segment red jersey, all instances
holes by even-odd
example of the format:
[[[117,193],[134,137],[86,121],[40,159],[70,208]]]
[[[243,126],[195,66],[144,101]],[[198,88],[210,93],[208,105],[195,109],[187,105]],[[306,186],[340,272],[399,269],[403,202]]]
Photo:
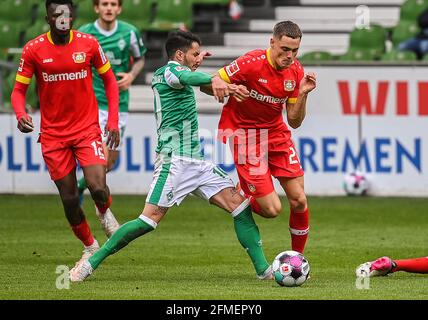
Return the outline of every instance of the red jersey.
[[[299,90],[299,84],[304,74],[303,66],[296,60],[288,69],[276,70],[270,60],[269,49],[265,50],[258,49],[251,51],[240,57],[227,66],[218,71],[222,79],[229,83],[240,84],[245,85],[250,93],[250,97],[243,102],[238,102],[231,96],[223,109],[219,125],[219,129],[224,130],[230,129],[234,130],[239,129],[269,129],[269,133],[284,131],[290,132],[283,120],[282,113],[285,103],[296,103]]]
[[[41,120],[41,133],[66,139],[84,134],[89,129],[99,127],[98,120],[98,107],[92,84],[92,65],[96,68],[100,75],[110,70],[110,64],[97,40],[93,36],[73,30],[70,33],[69,43],[65,45],[54,45],[50,33],[43,34],[27,43],[23,49],[22,56],[16,77],[16,81],[26,84],[30,83],[33,74],[35,74],[38,87],[38,94],[40,102]]]

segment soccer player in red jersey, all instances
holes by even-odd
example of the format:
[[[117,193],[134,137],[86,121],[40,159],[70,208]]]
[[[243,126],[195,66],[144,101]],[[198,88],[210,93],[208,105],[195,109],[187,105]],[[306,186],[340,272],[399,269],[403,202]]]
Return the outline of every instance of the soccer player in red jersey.
[[[95,38],[91,36],[71,29],[73,17],[73,0],[46,0],[46,20],[50,27],[50,31],[30,41],[24,46],[11,99],[18,123],[18,129],[25,134],[34,130],[32,119],[25,111],[25,95],[32,76],[35,75],[38,87],[41,117],[41,131],[39,135],[43,156],[51,178],[57,186],[63,205],[66,217],[74,233],[83,243],[85,247],[83,257],[85,259],[91,256],[99,247],[98,243],[94,238],[80,206],[76,177],[76,161],[80,163],[96,206],[96,211],[107,234],[113,233],[119,226],[110,210],[111,200],[109,189],[106,184],[106,160],[103,152],[101,132],[98,122],[98,108],[92,85],[92,76],[91,65],[95,67],[103,79],[109,104],[109,117],[106,129],[108,137],[107,144],[114,149],[119,143],[118,118],[118,103],[119,97],[117,83],[109,62]]]
[[[267,218],[275,217],[282,211],[280,199],[274,189],[272,176],[278,179],[288,198],[290,209],[289,229],[291,234],[292,249],[303,253],[309,230],[309,212],[304,187],[303,171],[289,129],[283,120],[282,112],[285,106],[288,123],[294,129],[301,125],[306,115],[306,102],[308,94],[316,87],[316,79],[313,73],[304,74],[303,68],[296,58],[302,35],[300,28],[292,21],[283,21],[275,25],[269,49],[250,51],[219,71],[221,78],[229,83],[246,86],[249,92],[249,98],[243,102],[239,102],[231,96],[223,109],[219,125],[219,137],[225,142],[228,137],[234,149],[234,159],[242,190],[251,200],[253,211]]]
[[[383,276],[400,271],[403,271],[413,273],[420,273],[424,274],[428,273],[428,257],[415,258],[411,259],[392,260],[391,258],[385,256],[377,259],[375,261],[367,262],[362,264],[356,269],[356,273],[357,277],[366,277]]]

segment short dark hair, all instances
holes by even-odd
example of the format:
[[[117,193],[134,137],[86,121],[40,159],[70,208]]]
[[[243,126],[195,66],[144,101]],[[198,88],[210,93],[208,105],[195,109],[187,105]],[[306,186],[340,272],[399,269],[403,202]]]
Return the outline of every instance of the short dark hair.
[[[176,30],[169,33],[165,45],[165,47],[168,58],[172,58],[178,49],[186,53],[189,48],[191,48],[193,43],[195,42],[201,45],[201,41],[198,36],[190,32],[180,30]]]
[[[47,11],[50,5],[53,4],[67,4],[72,6],[70,7],[74,7],[73,0],[46,0],[45,3],[46,11]]]
[[[285,36],[295,39],[300,38],[302,38],[302,33],[298,25],[295,23],[291,21],[283,21],[278,23],[274,26],[273,33],[274,37],[281,39],[284,35]]]
[[[101,0],[93,0],[93,4],[94,6],[98,6],[100,1]],[[123,2],[123,0],[118,0],[119,6],[122,6]],[[144,0],[142,1],[146,1],[148,0]]]

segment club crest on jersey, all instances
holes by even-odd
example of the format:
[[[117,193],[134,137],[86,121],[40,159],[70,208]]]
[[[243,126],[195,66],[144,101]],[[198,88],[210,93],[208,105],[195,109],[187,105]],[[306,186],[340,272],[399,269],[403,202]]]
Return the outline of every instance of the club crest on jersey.
[[[248,184],[248,188],[250,192],[254,193],[256,191],[256,187],[252,184]]]
[[[225,68],[226,72],[229,77],[232,76],[237,73],[240,69],[238,64],[236,60],[230,64],[230,65]]]
[[[74,52],[72,56],[75,63],[84,63],[86,60],[86,53],[82,52]]]
[[[284,87],[285,91],[294,91],[296,83],[294,80],[285,80],[284,83]]]
[[[123,51],[125,49],[126,45],[126,43],[124,39],[120,39],[117,44],[120,50]]]

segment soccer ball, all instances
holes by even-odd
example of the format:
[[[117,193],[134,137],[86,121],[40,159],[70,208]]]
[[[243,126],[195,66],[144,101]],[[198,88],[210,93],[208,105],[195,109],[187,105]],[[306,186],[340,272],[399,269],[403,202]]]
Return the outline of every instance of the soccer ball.
[[[285,251],[278,254],[273,261],[272,268],[275,281],[281,286],[292,287],[299,286],[303,284],[307,279],[309,275],[310,270],[310,266],[308,261],[301,253],[294,251]]]
[[[366,195],[369,188],[369,183],[365,175],[360,172],[356,172],[350,173],[345,176],[343,187],[347,195]]]

